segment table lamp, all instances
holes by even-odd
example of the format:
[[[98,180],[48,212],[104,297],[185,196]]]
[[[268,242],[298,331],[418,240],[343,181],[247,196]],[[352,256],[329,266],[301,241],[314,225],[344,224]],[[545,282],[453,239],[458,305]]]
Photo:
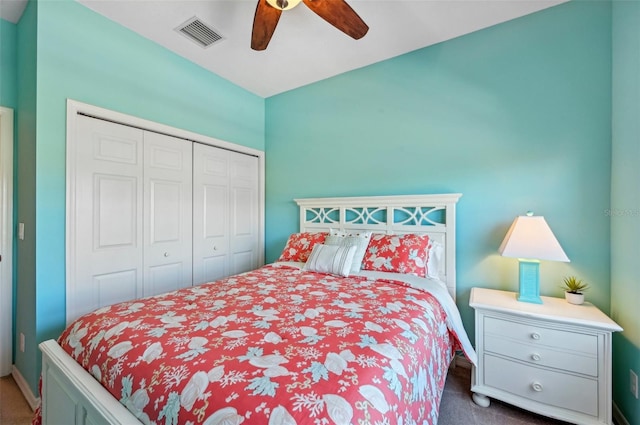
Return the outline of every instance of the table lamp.
[[[519,258],[519,291],[517,301],[541,304],[542,300],[539,295],[539,265],[541,260],[569,262],[568,258],[543,217],[539,216],[534,216],[532,212],[528,212],[525,216],[518,216],[511,225],[499,249],[501,256]]]

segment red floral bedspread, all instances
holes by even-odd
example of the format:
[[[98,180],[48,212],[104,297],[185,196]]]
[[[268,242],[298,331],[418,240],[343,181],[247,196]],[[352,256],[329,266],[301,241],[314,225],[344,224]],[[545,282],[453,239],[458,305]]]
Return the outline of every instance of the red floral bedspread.
[[[60,345],[97,379],[143,423],[175,424],[348,424],[355,423],[390,424],[437,423],[438,409],[448,367],[455,350],[460,348],[456,334],[446,325],[444,310],[432,295],[397,281],[337,277],[285,267],[266,266],[248,273],[162,295],[102,308],[75,321],[59,338]]]

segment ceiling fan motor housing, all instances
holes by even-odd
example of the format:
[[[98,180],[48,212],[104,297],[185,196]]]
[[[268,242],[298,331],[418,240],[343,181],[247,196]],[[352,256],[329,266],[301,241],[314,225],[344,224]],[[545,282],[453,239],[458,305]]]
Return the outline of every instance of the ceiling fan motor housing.
[[[287,10],[291,9],[296,6],[302,1],[300,0],[267,0],[267,3],[273,7],[280,10]]]

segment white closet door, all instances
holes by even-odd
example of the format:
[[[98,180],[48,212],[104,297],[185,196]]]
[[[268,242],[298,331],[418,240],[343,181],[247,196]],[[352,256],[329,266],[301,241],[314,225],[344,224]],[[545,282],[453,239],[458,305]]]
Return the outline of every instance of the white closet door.
[[[260,162],[258,157],[78,114],[72,121],[74,130],[68,149],[67,322],[71,321],[83,314],[107,305],[171,291],[188,286],[218,279],[257,268],[262,258],[261,247]]]
[[[230,169],[230,257],[230,275],[237,274],[258,268],[259,218],[259,189],[258,158],[251,156],[230,151],[229,159]]]
[[[259,163],[256,157],[206,145],[194,143],[194,168],[193,173],[194,191],[193,256],[194,284],[213,281],[231,275],[251,270],[259,267]]]
[[[74,209],[75,223],[74,243],[76,256],[73,262],[75,274],[74,283],[67,293],[68,321],[82,314],[110,304],[140,297],[142,292],[142,215],[143,132],[138,129],[80,115],[77,121],[77,135],[75,168],[75,201],[70,207]]]
[[[195,143],[193,159],[193,262],[193,278],[194,284],[198,284],[213,281],[229,275],[228,263],[229,227],[229,157],[230,151],[206,145]]]
[[[144,132],[144,236],[145,240],[144,253],[144,296],[155,295],[192,285],[192,142],[152,132]]]

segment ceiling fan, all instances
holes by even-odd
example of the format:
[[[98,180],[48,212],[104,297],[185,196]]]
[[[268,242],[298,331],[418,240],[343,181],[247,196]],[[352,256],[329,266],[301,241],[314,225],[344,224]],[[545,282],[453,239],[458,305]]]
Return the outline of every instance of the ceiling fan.
[[[254,18],[251,45],[252,50],[262,50],[266,49],[273,34],[280,17],[283,10],[288,10],[298,5],[301,1],[319,16],[338,29],[356,40],[362,38],[367,32],[369,28],[353,9],[343,0],[258,0],[257,6]]]

